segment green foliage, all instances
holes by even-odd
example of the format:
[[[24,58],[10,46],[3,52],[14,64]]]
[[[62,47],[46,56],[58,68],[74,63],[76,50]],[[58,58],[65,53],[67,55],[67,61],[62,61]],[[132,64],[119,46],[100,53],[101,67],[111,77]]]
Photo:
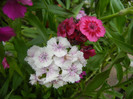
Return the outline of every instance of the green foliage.
[[[9,25],[11,27],[15,30],[16,36],[11,39],[6,43],[0,42],[0,99],[81,99],[79,98],[88,99],[108,99],[107,95],[111,96],[114,99],[118,99],[116,98],[123,99],[133,99],[133,78],[129,78],[129,74],[133,75],[133,67],[130,66],[131,61],[130,56],[132,57],[133,53],[133,3],[129,0],[88,0],[87,4],[84,3],[84,0],[32,0],[34,4],[33,6],[27,6],[27,12],[24,18],[13,20],[9,19],[2,11],[0,8],[0,22],[1,27]],[[27,55],[27,49],[34,45],[42,46],[46,45],[47,40],[48,40],[52,37],[57,36],[57,27],[64,19],[72,17],[76,18],[77,15],[83,7],[85,11],[89,16],[95,16],[102,20],[103,24],[106,29],[106,35],[98,40],[98,42],[93,42],[87,41],[86,44],[92,44],[96,51],[96,55],[89,58],[87,62],[87,66],[82,69],[88,73],[80,82],[81,83],[76,83],[72,84],[70,83],[58,89],[50,88],[46,88],[45,86],[37,84],[38,85],[33,85],[29,84],[29,80],[30,74],[33,74],[34,72],[30,66],[24,60]],[[116,70],[116,74],[118,82],[114,85],[111,85],[107,82],[110,75],[110,71],[114,66]],[[7,61],[11,68],[4,69],[2,62],[4,57],[6,57]],[[0,5],[1,9],[3,7],[6,1],[2,0]],[[117,87],[124,92],[118,91],[116,89]],[[89,6],[88,8],[85,6]]]

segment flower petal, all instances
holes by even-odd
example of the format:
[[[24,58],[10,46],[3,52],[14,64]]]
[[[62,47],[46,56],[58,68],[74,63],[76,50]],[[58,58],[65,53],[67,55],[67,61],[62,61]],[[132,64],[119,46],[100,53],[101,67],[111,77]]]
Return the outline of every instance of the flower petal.
[[[40,47],[35,45],[33,46],[29,49],[28,50],[27,52],[28,56],[33,57],[35,52],[40,49]]]
[[[26,5],[33,6],[32,0],[16,0],[19,1],[23,4]]]
[[[8,65],[7,61],[5,56],[2,62],[2,66],[3,64],[4,69],[9,68],[9,63]]]
[[[11,37],[16,35],[14,32],[14,30],[8,26],[6,27],[4,27],[0,28],[0,41],[8,41]]]
[[[6,4],[4,5],[3,10],[4,14],[5,14],[10,18],[13,20],[15,20],[17,18],[23,18],[25,16],[26,10],[27,8],[21,5],[15,0],[8,0]]]

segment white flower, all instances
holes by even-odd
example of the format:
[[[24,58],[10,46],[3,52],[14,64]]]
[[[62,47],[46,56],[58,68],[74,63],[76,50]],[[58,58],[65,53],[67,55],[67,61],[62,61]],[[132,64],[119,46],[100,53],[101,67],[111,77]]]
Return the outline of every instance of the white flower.
[[[40,49],[40,47],[39,47],[35,45],[33,46],[29,49],[28,49],[27,53],[29,57],[33,57],[36,51]]]
[[[84,57],[83,54],[83,52],[79,51],[78,51],[76,55],[78,57],[78,61],[84,66],[86,66],[87,62]]]
[[[66,67],[63,71],[62,69],[62,73],[63,81],[74,83],[76,81],[80,80],[79,74],[83,73],[82,72],[82,65],[78,62],[76,62],[71,65],[73,66],[68,66],[67,70]]]
[[[53,52],[51,52],[49,48],[45,47],[42,48],[36,51],[36,53],[34,55],[33,59],[35,63],[34,64],[39,68],[41,68],[49,66],[52,62],[53,60],[52,61]]]
[[[53,84],[53,87],[57,89],[58,88],[67,84],[67,83],[62,80],[61,76],[59,76],[58,79],[55,80],[51,82],[47,83],[45,83],[46,88],[47,87],[51,87]]]
[[[70,60],[68,55],[66,55],[62,57],[54,57],[54,61],[56,65],[62,68],[62,67],[66,67],[71,65],[72,63],[71,58]]]
[[[82,67],[86,65],[86,60],[84,59],[83,52],[79,51],[77,47],[75,46],[71,46],[69,42],[66,38],[60,37],[53,37],[55,38],[51,38],[47,43],[47,47],[42,47],[34,46],[30,48],[27,52],[28,55],[27,56],[25,59],[28,63],[35,71],[36,74],[31,74],[30,78],[30,82],[32,85],[37,83],[37,82],[42,85],[46,85],[44,86],[49,87],[53,86],[54,88],[58,88],[68,83],[68,82],[73,83],[75,83],[75,81],[79,81],[80,80],[80,76],[79,76],[82,72]]]
[[[60,79],[56,80],[53,82],[53,87],[57,89],[58,88],[67,84],[67,83]]]
[[[65,48],[69,48],[71,46],[69,42],[66,38],[60,37],[56,38],[51,38],[47,43],[48,48],[52,48],[51,49],[54,53],[56,56],[61,57],[67,54],[67,49]]]
[[[33,85],[37,83],[38,79],[38,78],[35,74],[31,74],[30,77],[30,83]]]
[[[45,84],[50,82],[56,80],[59,75],[59,72],[60,70],[58,66],[56,66],[53,62],[50,66],[39,69],[36,71],[36,75],[41,77],[41,75],[42,77],[44,73],[46,76],[47,77],[44,77],[38,81],[42,84]]]
[[[77,61],[78,59],[77,55],[78,49],[76,46],[72,46],[74,47],[71,47],[70,51],[68,52],[69,53],[62,57],[54,57],[54,61],[57,66],[65,68],[66,67],[67,69],[67,66],[71,66],[73,62]]]
[[[33,69],[35,70],[39,68],[34,64],[34,61],[32,57],[28,57],[28,55],[25,59],[25,61],[29,62],[28,63],[32,68]]]

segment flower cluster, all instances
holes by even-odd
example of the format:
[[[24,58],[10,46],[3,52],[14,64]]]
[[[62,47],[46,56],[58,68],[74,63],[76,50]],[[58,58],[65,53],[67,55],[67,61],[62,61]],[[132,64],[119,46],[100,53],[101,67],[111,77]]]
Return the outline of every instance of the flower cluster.
[[[67,39],[62,37],[53,37],[47,42],[47,46],[45,47],[34,46],[29,49],[27,53],[28,55],[25,59],[31,67],[35,70],[35,74],[31,74],[30,79],[30,83],[32,84],[36,84],[37,82],[42,85],[46,85],[44,86],[49,87],[53,86],[54,88],[58,88],[68,83],[75,83],[75,82],[80,80],[80,75],[82,72],[82,67],[87,65],[85,64],[87,63],[83,55],[83,52],[79,51],[77,47],[75,46],[71,46],[71,45]]]
[[[82,43],[87,41],[87,39],[90,41],[95,42],[101,37],[103,37],[105,33],[105,28],[103,26],[102,21],[96,18],[97,17],[89,16],[81,16],[80,20],[74,20],[72,17],[69,19],[64,20],[60,25],[59,23],[58,30],[57,34],[58,36],[67,37],[72,44],[77,44]]]

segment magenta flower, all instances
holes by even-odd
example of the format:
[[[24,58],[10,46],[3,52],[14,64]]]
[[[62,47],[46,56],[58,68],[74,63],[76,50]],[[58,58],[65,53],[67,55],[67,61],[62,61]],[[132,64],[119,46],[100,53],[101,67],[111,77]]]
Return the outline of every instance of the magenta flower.
[[[21,4],[32,6],[33,5],[32,0],[18,0],[16,1],[23,3]]]
[[[68,36],[67,37],[70,42],[70,43],[75,44],[79,44],[87,41],[87,39],[85,35],[84,35],[79,31],[75,31],[72,35]]]
[[[86,75],[86,71],[81,71],[83,72],[79,75],[82,80],[84,75],[85,77]],[[79,80],[77,81],[75,82],[78,83],[81,81]]]
[[[87,59],[89,59],[90,55],[92,58],[92,56],[96,55],[95,51],[96,50],[91,47],[93,46],[83,46],[81,49],[81,50],[84,54],[84,58]]]
[[[15,20],[17,18],[23,18],[24,17],[27,10],[27,8],[19,4],[20,1],[22,4],[32,6],[33,5],[31,0],[7,0],[6,4],[4,5],[3,10],[4,14],[5,14],[10,18],[13,20]]]
[[[76,26],[74,21],[72,17],[69,19],[64,20],[60,25],[59,23],[57,34],[58,36],[67,37],[65,36],[69,35],[73,34]]]
[[[105,29],[103,25],[101,20],[100,20],[95,17],[89,16],[85,16],[81,18],[79,27],[82,34],[83,34],[87,37],[89,41],[96,42],[99,38],[104,36],[105,32]]]
[[[4,69],[9,68],[9,63],[8,65],[7,61],[5,56],[2,62],[2,66],[3,64]]]
[[[16,35],[14,32],[14,30],[8,26],[6,27],[4,27],[0,28],[0,41],[8,41],[11,37]]]

